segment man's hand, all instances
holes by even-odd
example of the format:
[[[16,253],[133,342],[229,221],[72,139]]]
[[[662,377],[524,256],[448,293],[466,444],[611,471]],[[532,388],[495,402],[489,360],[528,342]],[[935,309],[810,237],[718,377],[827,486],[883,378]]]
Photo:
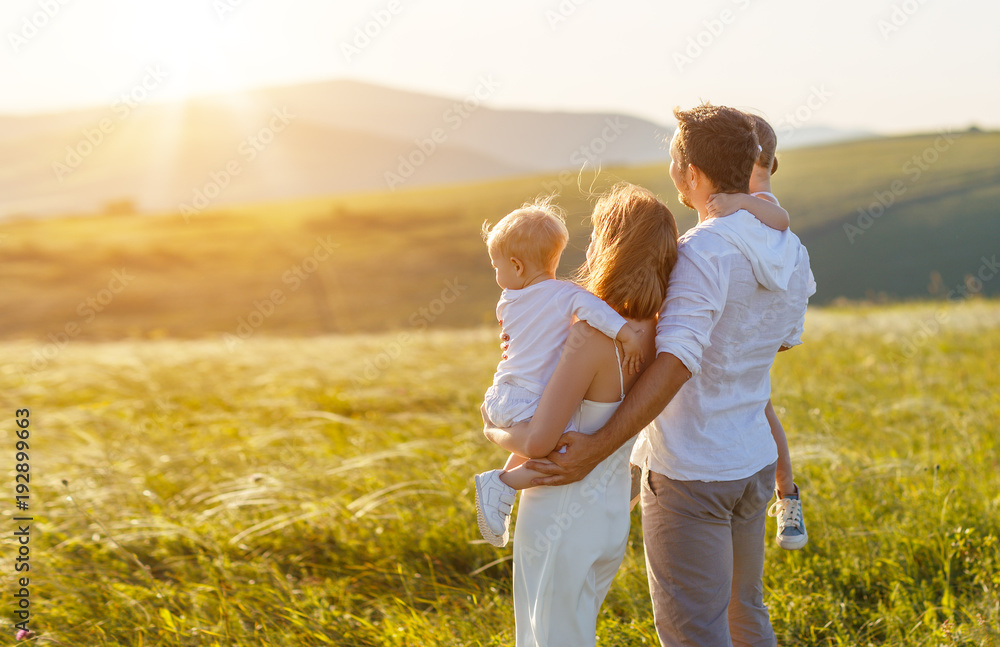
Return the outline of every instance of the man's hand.
[[[532,485],[564,485],[579,481],[585,477],[603,460],[607,457],[606,450],[600,438],[595,435],[576,432],[567,432],[562,435],[558,446],[547,457],[547,462],[531,460],[524,464],[526,468],[550,475],[546,477],[533,479]],[[565,453],[559,452],[562,447],[566,448]]]
[[[603,427],[592,434],[569,432],[562,434],[554,451],[546,457],[551,463],[529,461],[524,465],[547,476],[533,479],[532,485],[564,485],[581,480],[595,467],[614,452],[658,415],[690,377],[691,373],[674,354],[664,352],[657,355],[649,367],[643,372],[622,403]],[[559,448],[566,446],[566,453],[560,453]]]

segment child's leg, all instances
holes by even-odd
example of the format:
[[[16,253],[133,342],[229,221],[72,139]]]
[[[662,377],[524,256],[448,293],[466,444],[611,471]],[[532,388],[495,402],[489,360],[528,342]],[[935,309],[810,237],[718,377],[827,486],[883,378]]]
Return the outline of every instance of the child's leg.
[[[517,491],[534,487],[531,483],[533,479],[549,476],[546,474],[521,467],[529,459],[512,453],[509,457],[500,476],[500,481]],[[503,429],[515,440],[526,440],[530,435],[529,426],[521,423],[527,422],[531,418],[528,418]]]
[[[790,454],[785,433],[781,424],[773,408],[770,399],[766,405],[765,412],[776,445],[778,454],[777,467],[775,480],[779,498],[795,492]]]
[[[512,453],[508,458],[503,470],[494,469],[475,476],[477,520],[481,534],[488,543],[498,547],[506,546],[509,536],[508,526],[517,491],[531,486],[531,479],[546,475],[525,468],[523,464],[529,459]]]
[[[777,518],[776,542],[779,546],[787,550],[795,550],[804,547],[808,541],[808,537],[803,519],[801,499],[798,489],[793,482],[791,460],[784,430],[773,409],[770,399],[765,411],[778,451],[779,457],[777,463],[776,478],[777,499],[768,510],[768,515]]]
[[[522,456],[512,453],[508,457],[503,469],[506,471],[511,470],[526,462],[528,459]]]
[[[504,471],[500,476],[501,481],[515,490],[520,490],[534,487],[531,483],[532,479],[548,476],[546,474],[525,468],[523,464],[529,459],[515,454],[511,454],[508,459],[504,467]]]

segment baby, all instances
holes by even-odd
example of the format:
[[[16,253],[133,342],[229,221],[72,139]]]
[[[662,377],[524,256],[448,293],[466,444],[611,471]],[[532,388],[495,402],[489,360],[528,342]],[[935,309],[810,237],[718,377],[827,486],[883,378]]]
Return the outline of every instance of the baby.
[[[483,232],[498,284],[503,290],[495,312],[502,328],[503,354],[490,387],[486,392],[482,409],[485,422],[491,426],[506,428],[532,418],[546,384],[552,376],[575,318],[586,322],[609,337],[621,341],[624,351],[623,366],[635,373],[643,359],[637,333],[628,326],[625,319],[603,301],[575,283],[555,279],[556,268],[569,237],[563,217],[549,201],[539,201],[511,212],[491,228],[484,224]],[[508,542],[510,515],[516,491],[531,487],[531,479],[545,475],[520,466],[528,459],[511,453],[503,469],[491,470],[475,476],[475,485],[478,523],[482,536],[494,546],[502,547]]]
[[[779,204],[771,189],[770,179],[779,166],[775,157],[776,137],[770,125],[761,117],[747,113],[754,122],[760,148],[760,152],[750,178],[750,194],[714,194],[706,206],[710,217],[725,217],[740,209],[745,209],[771,228],[783,230],[789,227],[788,214]],[[783,428],[769,399],[765,409],[765,414],[778,450],[775,495],[776,500],[767,513],[777,519],[776,541],[780,547],[791,550],[802,548],[809,541],[804,522],[799,491],[793,480],[789,448]]]

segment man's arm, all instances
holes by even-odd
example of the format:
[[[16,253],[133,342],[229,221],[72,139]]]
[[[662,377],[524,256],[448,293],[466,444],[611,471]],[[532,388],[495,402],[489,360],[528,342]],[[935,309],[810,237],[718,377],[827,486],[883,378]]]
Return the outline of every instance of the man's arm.
[[[639,378],[622,403],[604,426],[592,435],[573,432],[563,434],[560,446],[566,445],[565,454],[555,451],[548,456],[549,464],[531,460],[525,464],[527,468],[551,475],[531,481],[535,485],[562,485],[580,480],[656,417],[692,375],[682,362],[670,353],[660,353],[645,372]]]

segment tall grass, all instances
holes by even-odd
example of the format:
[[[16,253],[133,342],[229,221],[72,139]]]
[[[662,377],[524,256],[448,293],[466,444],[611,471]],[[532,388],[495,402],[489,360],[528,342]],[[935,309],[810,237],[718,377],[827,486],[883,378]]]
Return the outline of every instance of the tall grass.
[[[496,363],[495,329],[415,333],[396,353],[397,334],[288,340],[254,337],[233,349],[214,341],[70,343],[42,371],[27,370],[35,346],[14,342],[0,345],[0,400],[11,430],[16,407],[32,411],[32,627],[39,645],[367,645],[512,645],[511,549],[496,550],[478,538],[470,476],[503,459],[479,434],[478,404]],[[774,399],[788,431],[811,537],[804,551],[784,552],[769,537],[765,583],[772,617],[782,645],[1000,645],[1000,514],[1000,457],[996,422],[1000,416],[1000,303],[972,302],[948,307],[948,317],[933,336],[919,334],[940,305],[812,311],[805,346],[780,356],[774,374]],[[599,618],[602,645],[655,645],[637,510],[627,556]],[[10,534],[3,541],[2,591],[14,590]],[[12,451],[1,463],[13,484]]]

